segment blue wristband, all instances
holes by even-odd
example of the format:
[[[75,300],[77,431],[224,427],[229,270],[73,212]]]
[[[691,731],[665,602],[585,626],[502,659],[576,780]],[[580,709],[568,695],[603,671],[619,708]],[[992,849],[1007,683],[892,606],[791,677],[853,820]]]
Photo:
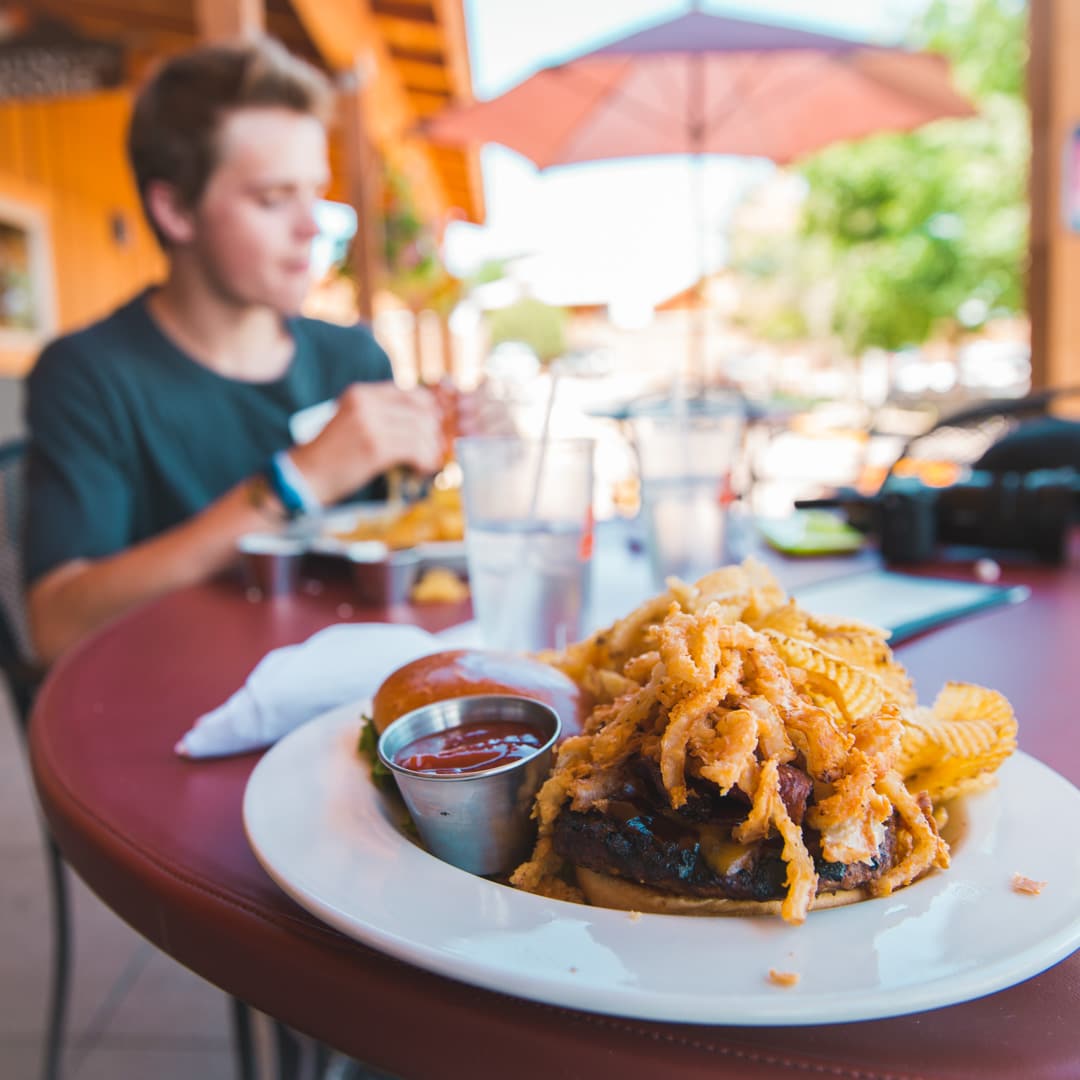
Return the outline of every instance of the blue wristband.
[[[308,513],[316,512],[322,508],[299,471],[285,450],[274,455],[264,469],[264,474],[271,490],[281,503],[288,517],[294,519]]]

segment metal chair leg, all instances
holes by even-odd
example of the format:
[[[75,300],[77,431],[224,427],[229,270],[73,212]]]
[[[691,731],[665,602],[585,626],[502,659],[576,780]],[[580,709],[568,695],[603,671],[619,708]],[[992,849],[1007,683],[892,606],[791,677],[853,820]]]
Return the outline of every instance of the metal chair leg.
[[[256,1080],[256,1070],[254,1057],[250,1008],[246,1003],[236,998],[231,998],[231,1013],[237,1080]]]
[[[301,1053],[295,1036],[287,1026],[280,1022],[275,1022],[277,1061],[277,1080],[299,1080],[300,1073]]]
[[[66,1016],[69,992],[71,921],[67,874],[60,851],[51,836],[46,835],[46,858],[51,888],[53,928],[53,966],[49,1008],[45,1038],[42,1074],[43,1080],[60,1080]]]
[[[273,1021],[276,1051],[276,1080],[326,1080],[325,1075],[330,1056],[328,1048],[314,1039],[295,1031],[279,1021]]]

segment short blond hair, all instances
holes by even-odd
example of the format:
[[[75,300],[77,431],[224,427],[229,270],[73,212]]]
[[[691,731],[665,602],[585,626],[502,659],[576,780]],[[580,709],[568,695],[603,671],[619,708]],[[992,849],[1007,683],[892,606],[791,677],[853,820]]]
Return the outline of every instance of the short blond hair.
[[[333,88],[328,78],[314,66],[288,52],[284,46],[268,36],[242,42],[201,47],[169,59],[153,75],[137,96],[128,132],[128,153],[147,220],[160,242],[166,242],[148,207],[146,192],[151,182],[162,179],[174,185],[185,205],[196,207],[218,162],[218,131],[227,113],[242,108],[278,107],[317,117],[324,124],[329,122],[333,105]]]

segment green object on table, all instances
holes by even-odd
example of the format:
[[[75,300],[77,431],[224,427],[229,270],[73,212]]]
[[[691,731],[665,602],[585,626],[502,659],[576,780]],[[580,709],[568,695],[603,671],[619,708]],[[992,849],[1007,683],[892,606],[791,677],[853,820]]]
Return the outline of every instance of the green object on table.
[[[393,785],[392,773],[382,762],[378,757],[377,748],[379,736],[373,721],[370,717],[362,716],[363,724],[358,738],[357,751],[360,756],[368,761],[371,767],[372,779],[381,786]]]
[[[757,523],[758,529],[768,544],[783,554],[801,556],[832,555],[857,552],[864,544],[866,539],[863,533],[854,528],[835,514],[819,509],[795,510],[787,517],[780,519],[760,519]]]

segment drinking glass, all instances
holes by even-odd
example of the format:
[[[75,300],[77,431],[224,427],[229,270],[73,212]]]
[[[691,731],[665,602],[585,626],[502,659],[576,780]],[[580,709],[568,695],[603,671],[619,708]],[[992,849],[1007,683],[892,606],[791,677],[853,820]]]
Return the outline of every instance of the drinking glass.
[[[732,474],[741,448],[745,412],[740,398],[733,394],[671,400],[630,410],[630,425],[638,459],[641,484],[641,511],[646,523],[648,552],[656,586],[662,586],[667,577],[675,576],[691,582],[723,564],[730,556],[730,506],[733,499]]]
[[[593,440],[584,438],[533,439],[495,436],[470,436],[455,440],[456,457],[462,469],[468,569],[474,609],[486,645],[516,652],[561,647],[580,637],[589,599],[593,528]]]

